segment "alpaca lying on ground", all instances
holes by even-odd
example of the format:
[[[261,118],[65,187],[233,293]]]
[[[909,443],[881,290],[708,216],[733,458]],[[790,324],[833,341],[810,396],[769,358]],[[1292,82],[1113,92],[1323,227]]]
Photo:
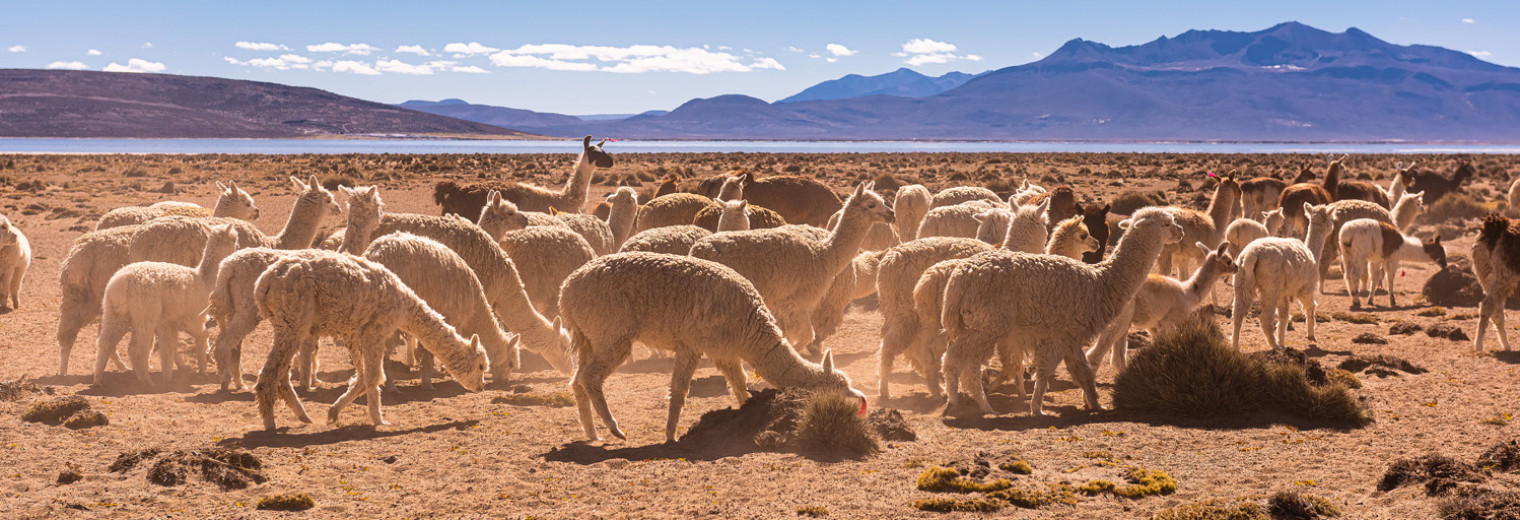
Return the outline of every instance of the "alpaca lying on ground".
[[[1177,326],[1193,314],[1203,302],[1205,296],[1212,295],[1215,282],[1238,271],[1230,252],[1226,251],[1228,243],[1222,244],[1216,249],[1210,249],[1202,243],[1195,243],[1196,247],[1206,251],[1203,264],[1185,282],[1165,275],[1151,274],[1140,287],[1134,298],[1102,334],[1093,348],[1087,351],[1087,359],[1094,372],[1101,368],[1105,355],[1112,351],[1112,359],[1117,370],[1122,372],[1127,366],[1128,335],[1131,329],[1148,330],[1154,339],[1162,328]]]
[[[32,260],[32,252],[30,244],[25,234],[6,217],[0,215],[0,308],[8,306],[11,310],[20,309],[20,291],[27,271]]]
[[[441,181],[435,187],[433,199],[441,208],[442,215],[455,214],[473,222],[478,220],[489,191],[499,191],[502,197],[514,203],[521,211],[548,212],[551,207],[567,213],[582,213],[588,197],[589,186],[596,168],[611,168],[614,164],[614,158],[602,150],[605,139],[595,145],[591,144],[592,136],[584,136],[582,150],[576,161],[566,186],[560,190],[553,190],[532,185],[508,181],[485,182],[462,186],[452,181]]]
[[[447,371],[466,389],[475,393],[483,389],[489,359],[478,337],[463,338],[392,272],[377,263],[341,253],[313,251],[313,258],[288,257],[278,261],[260,276],[255,285],[255,297],[261,314],[275,329],[272,349],[255,386],[255,400],[267,431],[276,428],[273,413],[276,398],[284,400],[301,422],[311,422],[294,391],[289,378],[291,360],[299,348],[319,335],[330,335],[342,339],[356,372],[347,390],[328,411],[328,422],[335,425],[340,411],[364,392],[373,425],[388,425],[381,413],[380,386],[384,381],[383,363],[386,343],[398,330],[418,338],[420,344],[442,360]]]
[[[1508,331],[1505,325],[1505,305],[1507,300],[1520,286],[1520,223],[1495,213],[1485,217],[1479,237],[1471,249],[1471,255],[1474,271],[1484,291],[1484,298],[1480,305],[1479,318],[1473,344],[1479,352],[1483,351],[1483,343],[1491,319],[1497,330],[1501,346],[1506,351],[1510,350]]]
[[[1373,293],[1368,272],[1385,272],[1390,307],[1396,307],[1396,299],[1393,284],[1401,261],[1433,263],[1444,269],[1446,265],[1446,254],[1439,235],[1427,242],[1415,237],[1407,237],[1391,224],[1383,221],[1363,218],[1350,221],[1343,226],[1337,236],[1346,272],[1345,279],[1348,294],[1352,297],[1352,309],[1360,308],[1360,292],[1365,283],[1368,287],[1367,300],[1371,305]]]
[[[179,214],[189,216],[199,216],[206,215],[252,221],[259,219],[260,213],[250,194],[238,187],[233,180],[226,185],[216,181],[219,195],[213,209],[208,212],[197,204],[169,201],[157,203],[146,207],[134,206],[113,209],[100,218],[94,230],[100,230],[129,225],[140,224],[167,214]]]
[[[804,344],[813,338],[810,315],[825,294],[831,281],[845,268],[858,253],[869,228],[875,223],[891,223],[894,213],[868,183],[859,185],[845,204],[844,216],[836,228],[820,241],[806,226],[788,226],[780,228],[717,233],[699,240],[692,248],[690,256],[714,261],[728,266],[743,275],[758,289],[792,344]]]
[[[942,323],[950,341],[944,357],[944,374],[948,398],[946,413],[958,404],[958,385],[963,379],[984,413],[994,413],[981,385],[980,368],[993,353],[996,344],[1012,337],[1033,345],[1036,383],[1031,400],[1031,413],[1042,415],[1042,398],[1058,365],[1064,359],[1075,380],[1083,387],[1089,408],[1098,408],[1095,381],[1083,351],[1131,300],[1158,257],[1164,243],[1178,241],[1184,232],[1165,208],[1143,208],[1124,225],[1127,229],[1112,256],[1101,264],[1089,265],[1072,259],[999,250],[964,259],[947,281],[943,299]]]
[[[693,225],[679,225],[659,227],[639,232],[628,239],[621,248],[620,252],[634,252],[639,251],[672,254],[683,256],[689,254],[692,245],[703,238],[713,234],[709,230]]]
[[[1238,261],[1238,270],[1235,276],[1235,294],[1232,312],[1233,329],[1232,344],[1238,351],[1242,324],[1259,294],[1262,308],[1259,320],[1268,345],[1275,350],[1281,350],[1285,347],[1287,325],[1290,319],[1290,299],[1298,299],[1306,315],[1307,338],[1314,342],[1316,299],[1316,290],[1320,283],[1317,250],[1295,239],[1270,237],[1254,241],[1244,248]],[[1324,211],[1314,212],[1306,202],[1298,213],[1308,222],[1307,242],[1322,244],[1330,229],[1329,213]],[[1274,323],[1278,334],[1273,334]]]
[[[731,268],[713,262],[689,257],[638,252],[599,257],[567,278],[559,296],[565,322],[572,335],[579,366],[570,385],[575,395],[580,421],[589,440],[599,440],[592,413],[594,408],[613,437],[627,439],[608,407],[602,388],[607,377],[630,357],[633,341],[675,353],[675,368],[671,380],[669,412],[665,432],[667,441],[673,441],[694,371],[704,355],[714,362],[741,406],[748,397],[746,377],[740,363],[748,363],[766,382],[779,387],[798,387],[818,391],[845,391],[861,399],[861,412],[866,409],[865,395],[852,388],[847,374],[834,368],[832,354],[825,352],[821,366],[803,360],[786,340],[756,288]]]
[[[128,351],[133,370],[140,382],[149,383],[149,357],[154,348],[158,349],[164,382],[170,381],[178,348],[178,332],[184,331],[195,339],[195,353],[200,362],[199,370],[204,371],[207,350],[206,311],[208,300],[222,260],[237,249],[237,236],[229,226],[220,226],[214,229],[205,246],[199,266],[194,268],[163,262],[139,262],[126,265],[112,276],[106,287],[101,307],[103,312],[93,381],[95,385],[102,385],[106,366],[124,335],[130,331],[132,336]]]

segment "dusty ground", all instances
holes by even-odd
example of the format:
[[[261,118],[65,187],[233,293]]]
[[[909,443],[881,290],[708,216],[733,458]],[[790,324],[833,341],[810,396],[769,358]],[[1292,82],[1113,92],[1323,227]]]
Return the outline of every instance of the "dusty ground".
[[[1435,503],[1416,486],[1379,494],[1373,487],[1390,462],[1433,452],[1471,461],[1488,446],[1515,437],[1515,426],[1484,422],[1520,411],[1516,369],[1520,354],[1475,355],[1470,343],[1424,336],[1388,336],[1388,345],[1354,345],[1349,339],[1366,331],[1386,335],[1390,322],[1453,323],[1472,335],[1476,308],[1453,308],[1446,318],[1416,316],[1426,305],[1374,310],[1381,324],[1324,323],[1316,346],[1306,345],[1302,329],[1290,332],[1287,341],[1330,367],[1352,354],[1392,354],[1430,369],[1430,373],[1386,378],[1363,376],[1362,396],[1377,422],[1352,430],[1305,428],[1288,418],[1263,417],[1244,422],[1183,424],[1122,412],[1085,413],[1064,371],[1048,406],[1059,418],[1031,418],[1026,403],[1007,395],[993,396],[1002,416],[943,419],[921,383],[901,362],[892,382],[895,400],[870,404],[904,409],[920,439],[885,444],[883,453],[861,460],[818,460],[791,453],[687,451],[660,446],[670,365],[662,360],[635,361],[607,381],[611,406],[631,436],[629,441],[584,444],[573,408],[492,404],[492,399],[524,384],[535,394],[563,393],[567,378],[537,361],[511,381],[471,395],[449,381],[426,393],[406,379],[384,405],[392,427],[369,427],[361,408],[349,408],[339,425],[299,425],[280,408],[281,432],[263,433],[249,393],[222,393],[209,376],[165,386],[143,387],[114,372],[103,389],[87,384],[96,327],[86,327],[71,361],[71,376],[57,376],[58,263],[71,242],[108,208],[172,199],[211,204],[210,179],[234,178],[253,187],[266,233],[278,231],[291,202],[286,174],[313,174],[381,184],[389,211],[435,213],[429,191],[434,178],[520,175],[558,184],[569,167],[566,156],[200,156],[0,157],[0,205],[30,235],[36,256],[19,310],[0,316],[0,381],[25,377],[57,394],[80,394],[110,418],[110,425],[77,431],[18,420],[21,412],[44,393],[0,403],[0,518],[299,516],[253,509],[260,496],[307,492],[315,498],[314,517],[791,518],[804,506],[823,506],[832,518],[929,518],[941,515],[912,509],[910,501],[935,495],[915,489],[915,478],[929,466],[975,456],[980,451],[1016,453],[1053,480],[1105,453],[1146,468],[1166,471],[1181,482],[1174,495],[1131,500],[1104,496],[1034,511],[1010,509],[1002,513],[1041,518],[1141,518],[1186,502],[1296,489],[1329,498],[1351,518],[1424,518],[1436,516]],[[621,156],[607,183],[651,181],[670,171],[700,176],[740,166],[824,177],[841,187],[885,173],[934,185],[1005,183],[1023,176],[1073,184],[1082,196],[1106,198],[1121,190],[1154,187],[1170,190],[1173,202],[1192,202],[1202,190],[1177,191],[1179,178],[1201,185],[1203,170],[1266,173],[1322,158],[1299,156],[895,154],[818,156],[735,154]],[[106,471],[120,453],[152,447],[174,449],[243,446],[262,459],[268,482],[226,492],[192,474],[186,484],[166,488],[146,482],[142,467],[121,474]],[[870,301],[852,308],[840,333],[829,344],[858,387],[875,396],[879,317]],[[733,404],[710,364],[699,370],[681,425],[690,426],[700,414]],[[339,348],[323,347],[326,382],[303,400],[319,412],[341,392],[349,367]],[[1507,185],[1513,157],[1479,157],[1483,177],[1466,190],[1481,201],[1495,200]],[[1396,287],[1409,303],[1433,268],[1410,265]],[[1352,170],[1381,178],[1400,157],[1367,157],[1352,163]],[[1344,287],[1337,279],[1319,301],[1322,313],[1348,310]],[[1465,253],[1472,243],[1473,220],[1450,226],[1450,251]],[[245,365],[257,368],[267,347],[268,331],[263,327],[248,342]],[[1254,319],[1246,322],[1245,349],[1265,349]],[[70,464],[78,468],[84,480],[65,486],[54,482]],[[1113,372],[1099,374],[1104,404],[1111,405]],[[1450,172],[1450,158],[1424,156],[1422,165]],[[179,195],[152,192],[170,178],[179,182]]]

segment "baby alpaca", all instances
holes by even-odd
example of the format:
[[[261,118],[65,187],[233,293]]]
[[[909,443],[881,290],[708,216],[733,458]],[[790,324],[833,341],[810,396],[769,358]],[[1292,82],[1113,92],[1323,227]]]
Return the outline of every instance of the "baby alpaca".
[[[20,309],[19,294],[26,273],[32,260],[32,252],[27,236],[7,218],[0,215],[0,308],[4,308],[8,303],[10,309]]]
[[[372,424],[388,425],[381,414],[380,386],[384,381],[383,365],[386,341],[400,331],[416,337],[421,345],[442,360],[446,369],[464,388],[472,392],[482,391],[490,360],[478,337],[463,338],[390,270],[371,261],[339,253],[312,250],[312,257],[280,259],[260,276],[255,285],[255,296],[261,315],[275,328],[273,345],[255,386],[255,400],[266,430],[275,430],[274,409],[276,398],[283,400],[302,422],[311,422],[293,389],[289,375],[291,362],[300,346],[320,335],[339,337],[350,354],[355,373],[346,392],[329,408],[328,423],[336,424],[340,410],[355,400],[362,389],[367,399]]]
[[[1225,243],[1212,250],[1200,242],[1195,245],[1205,252],[1205,261],[1186,281],[1152,273],[1142,285],[1129,305],[1100,337],[1098,342],[1087,354],[1088,361],[1095,371],[1102,367],[1104,355],[1112,348],[1115,367],[1121,371],[1126,369],[1128,334],[1131,329],[1148,330],[1154,339],[1162,328],[1175,326],[1191,316],[1203,302],[1205,295],[1212,295],[1215,283],[1225,277],[1236,273],[1238,269]]]
[[[1286,329],[1290,318],[1289,299],[1298,298],[1306,316],[1307,338],[1314,342],[1316,300],[1315,295],[1319,283],[1318,254],[1304,243],[1295,239],[1269,237],[1254,241],[1244,248],[1238,261],[1238,270],[1235,276],[1235,295],[1232,312],[1233,331],[1232,344],[1238,351],[1242,323],[1259,293],[1263,308],[1259,320],[1267,343],[1272,349],[1280,350],[1284,348]],[[1309,203],[1304,203],[1301,214],[1308,223],[1307,237],[1311,243],[1322,243],[1330,228],[1327,214],[1311,212]],[[1272,330],[1275,322],[1277,330],[1275,337]]]
[[[115,273],[107,284],[102,305],[103,314],[93,381],[95,385],[103,384],[105,368],[122,337],[130,330],[133,336],[128,351],[133,371],[141,382],[149,384],[149,357],[156,343],[160,356],[160,365],[165,383],[169,380],[177,351],[177,333],[182,330],[194,338],[201,371],[205,370],[205,353],[208,349],[205,313],[221,261],[237,249],[238,237],[229,226],[219,226],[213,229],[204,249],[199,266],[194,268],[163,262],[140,262],[129,264]]]
[[[667,442],[674,441],[679,418],[695,369],[704,355],[714,362],[741,406],[749,397],[743,363],[747,363],[764,379],[777,387],[799,387],[816,391],[845,391],[861,400],[861,414],[866,410],[866,396],[852,388],[848,375],[834,368],[832,354],[825,352],[821,366],[802,359],[786,340],[756,288],[735,271],[713,261],[663,254],[636,252],[599,257],[572,274],[562,286],[560,302],[566,327],[571,331],[578,367],[570,386],[574,392],[581,424],[589,440],[599,440],[593,417],[594,408],[611,434],[620,439],[627,438],[609,409],[602,387],[607,377],[630,358],[633,341],[675,353],[675,369],[671,379],[669,412],[665,430]]]
[[[1434,263],[1444,269],[1446,265],[1446,255],[1439,236],[1429,241],[1422,241],[1415,237],[1406,237],[1394,226],[1386,222],[1366,218],[1349,221],[1340,229],[1338,241],[1346,270],[1345,280],[1348,294],[1353,298],[1352,309],[1359,309],[1361,289],[1365,286],[1374,285],[1369,279],[1369,273],[1381,271],[1385,274],[1390,307],[1396,307],[1396,299],[1393,284],[1401,261]],[[1367,303],[1372,304],[1372,287],[1368,287]]]

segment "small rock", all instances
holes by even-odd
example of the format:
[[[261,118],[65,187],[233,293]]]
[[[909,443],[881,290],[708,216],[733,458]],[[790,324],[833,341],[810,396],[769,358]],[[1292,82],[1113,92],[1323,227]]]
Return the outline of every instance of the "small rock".
[[[1426,334],[1431,337],[1439,337],[1448,339],[1454,341],[1470,341],[1469,336],[1460,328],[1454,325],[1443,323],[1432,326],[1426,330]]]
[[[399,460],[397,456],[393,455],[388,455],[377,460],[379,460],[388,464],[394,464]]]
[[[1351,340],[1353,343],[1360,344],[1385,344],[1389,343],[1386,339],[1374,333],[1369,332],[1358,335]]]
[[[1403,322],[1401,323],[1396,323],[1390,326],[1389,333],[1391,335],[1411,335],[1422,330],[1422,327],[1415,323]]]

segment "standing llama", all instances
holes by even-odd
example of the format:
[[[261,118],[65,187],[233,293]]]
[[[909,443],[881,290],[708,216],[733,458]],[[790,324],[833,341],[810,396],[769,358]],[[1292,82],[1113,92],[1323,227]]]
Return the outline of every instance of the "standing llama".
[[[1278,207],[1279,196],[1289,184],[1276,176],[1254,178],[1240,183],[1242,194],[1241,198],[1243,214],[1247,218],[1256,218],[1263,213]],[[1313,179],[1314,175],[1311,168],[1303,167],[1291,184],[1307,183]]]
[[[131,240],[142,225],[129,225],[86,233],[75,239],[60,264],[60,287],[59,322],[57,338],[60,349],[59,375],[67,375],[70,356],[81,329],[101,316],[101,302],[106,286],[112,275],[127,263],[128,251]],[[113,350],[111,360],[115,367],[125,369],[124,363]]]
[[[1259,294],[1262,307],[1259,322],[1268,345],[1275,350],[1281,350],[1285,347],[1287,327],[1290,319],[1290,300],[1298,299],[1306,315],[1307,339],[1315,341],[1316,292],[1320,282],[1318,266],[1320,248],[1313,248],[1295,239],[1268,237],[1251,242],[1241,252],[1235,277],[1235,294],[1231,318],[1233,323],[1232,344],[1238,352],[1243,321]],[[1307,243],[1322,243],[1329,232],[1330,224],[1327,212],[1314,212],[1306,202],[1298,213],[1308,222]],[[1273,332],[1274,324],[1277,331],[1275,337]]]
[[[595,145],[591,144],[592,136],[583,137],[583,148],[574,165],[572,173],[565,187],[557,191],[532,185],[508,181],[485,182],[462,186],[452,181],[441,181],[435,186],[433,199],[441,208],[442,214],[456,214],[472,222],[478,220],[489,191],[497,191],[506,199],[513,202],[521,211],[548,212],[551,207],[566,213],[582,213],[588,197],[589,186],[596,168],[611,168],[614,164],[614,158],[602,150],[605,139]]]
[[[1471,249],[1472,265],[1484,292],[1484,298],[1480,305],[1479,318],[1474,338],[1474,346],[1479,352],[1483,352],[1483,343],[1491,320],[1497,330],[1501,346],[1506,351],[1511,350],[1505,320],[1505,305],[1508,298],[1520,288],[1520,221],[1506,218],[1494,212],[1485,217],[1479,237]]]
[[[262,317],[274,325],[273,345],[255,386],[255,400],[266,430],[275,430],[274,409],[276,398],[285,401],[301,422],[311,422],[292,387],[289,375],[292,359],[299,348],[319,335],[332,335],[342,340],[356,371],[348,387],[328,411],[328,423],[336,424],[340,411],[364,392],[373,425],[388,425],[381,413],[380,386],[384,381],[383,363],[386,343],[398,330],[417,338],[419,343],[443,361],[445,368],[468,392],[482,391],[490,360],[478,337],[463,338],[393,273],[378,263],[340,253],[313,251],[313,257],[280,259],[260,276],[255,285],[255,297]]]
[[[1303,237],[1307,231],[1307,221],[1297,209],[1306,203],[1314,205],[1326,205],[1336,200],[1332,197],[1333,190],[1338,189],[1340,168],[1331,168],[1323,182],[1319,184],[1308,182],[1299,182],[1284,188],[1279,197],[1277,207],[1282,208],[1284,212],[1284,225],[1280,228],[1278,236],[1287,237]]]
[[[0,309],[8,306],[11,310],[20,309],[20,291],[27,271],[32,261],[32,252],[30,244],[25,234],[6,217],[0,215]]]
[[[581,425],[590,440],[599,440],[593,417],[594,408],[613,437],[627,438],[609,409],[602,387],[607,377],[630,357],[633,341],[675,353],[675,367],[671,380],[669,412],[665,429],[666,441],[673,441],[694,371],[704,355],[714,362],[741,406],[749,396],[743,362],[751,366],[766,382],[779,387],[798,387],[815,391],[845,391],[860,399],[862,415],[867,407],[865,395],[853,388],[847,374],[834,368],[833,354],[825,351],[821,365],[806,361],[791,347],[755,287],[734,270],[712,261],[680,256],[635,252],[599,257],[567,278],[559,296],[565,322],[572,334],[578,367],[570,385],[575,395]]]
[[[1456,170],[1450,178],[1434,171],[1415,171],[1412,164],[1407,171],[1408,192],[1421,192],[1425,194],[1424,203],[1434,205],[1449,194],[1455,192],[1460,192],[1462,184],[1472,178],[1476,172],[1469,160],[1464,159],[1459,161]]]
[[[1406,237],[1393,225],[1383,221],[1363,218],[1346,223],[1337,236],[1346,273],[1344,277],[1348,293],[1352,298],[1352,309],[1360,309],[1360,291],[1364,284],[1368,287],[1367,303],[1372,304],[1372,290],[1375,285],[1369,278],[1369,272],[1376,273],[1380,271],[1385,274],[1390,308],[1397,306],[1393,284],[1401,261],[1407,261],[1437,264],[1442,269],[1446,268],[1446,254],[1439,235],[1428,241],[1423,241],[1416,237]]]
[[[964,380],[983,413],[996,413],[988,403],[979,370],[992,354],[997,343],[1014,337],[1033,346],[1036,383],[1030,399],[1031,414],[1043,415],[1043,396],[1061,360],[1084,391],[1088,408],[1100,408],[1093,374],[1084,351],[1133,297],[1155,263],[1164,245],[1182,239],[1183,231],[1165,208],[1144,208],[1120,225],[1126,229],[1111,258],[1092,266],[1069,258],[1004,251],[987,252],[964,260],[947,281],[943,299],[942,323],[950,341],[945,354],[943,371],[948,399],[946,414],[958,404],[958,385]]]
[[[824,184],[811,178],[787,175],[766,178],[757,180],[751,172],[740,172],[743,196],[750,204],[766,208],[776,212],[788,223],[825,227],[830,216],[841,208],[843,204],[835,193]]]
[[[1181,241],[1164,247],[1158,262],[1158,273],[1172,277],[1175,266],[1178,277],[1189,276],[1201,263],[1204,255],[1194,244],[1202,241],[1210,251],[1224,241],[1227,228],[1233,219],[1233,211],[1241,195],[1241,189],[1232,172],[1219,180],[1205,212],[1173,207],[1168,208],[1175,221],[1183,227],[1185,235]]]

